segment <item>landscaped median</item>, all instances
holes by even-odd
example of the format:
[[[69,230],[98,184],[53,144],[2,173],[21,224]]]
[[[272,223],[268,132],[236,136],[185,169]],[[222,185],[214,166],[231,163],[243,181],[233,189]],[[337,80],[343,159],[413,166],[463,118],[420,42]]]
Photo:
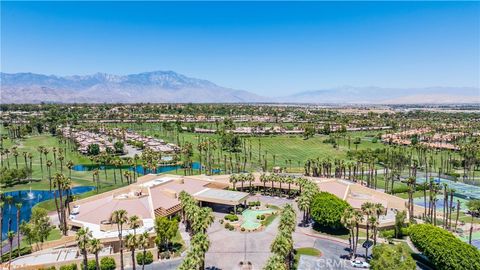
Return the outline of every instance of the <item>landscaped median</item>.
[[[480,269],[480,251],[474,247],[462,241],[448,231],[430,224],[416,224],[409,227],[409,234],[412,242],[432,263],[437,269],[460,270],[476,270]]]

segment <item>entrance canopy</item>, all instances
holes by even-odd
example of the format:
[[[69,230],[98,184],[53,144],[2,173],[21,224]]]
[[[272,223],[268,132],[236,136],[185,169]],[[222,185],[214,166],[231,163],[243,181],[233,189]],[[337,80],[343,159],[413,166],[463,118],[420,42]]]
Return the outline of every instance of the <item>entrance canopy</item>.
[[[193,197],[199,201],[214,203],[234,206],[242,203],[249,197],[249,193],[244,192],[234,191],[219,189],[213,189],[207,188],[194,194],[193,193]]]

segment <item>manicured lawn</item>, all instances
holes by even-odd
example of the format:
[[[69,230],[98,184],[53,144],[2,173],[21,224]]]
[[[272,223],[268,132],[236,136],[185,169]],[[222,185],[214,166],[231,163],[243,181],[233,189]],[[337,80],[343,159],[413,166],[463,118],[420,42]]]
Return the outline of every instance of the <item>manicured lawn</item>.
[[[294,266],[293,269],[297,269],[300,258],[301,255],[316,256],[321,256],[321,251],[312,247],[302,247],[304,248],[299,248],[295,249],[294,264],[293,262]]]

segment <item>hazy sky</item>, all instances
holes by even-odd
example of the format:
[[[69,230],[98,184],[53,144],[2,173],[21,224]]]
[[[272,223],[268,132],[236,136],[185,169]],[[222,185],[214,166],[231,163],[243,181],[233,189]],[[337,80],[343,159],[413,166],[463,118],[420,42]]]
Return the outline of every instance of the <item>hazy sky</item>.
[[[3,72],[29,72],[60,75],[87,74],[98,72],[125,74],[157,70],[171,70],[190,76],[209,80],[223,86],[252,91],[262,95],[278,96],[301,91],[348,85],[358,86],[407,87],[447,86],[480,86],[480,2],[300,2],[211,2],[207,3],[195,2],[7,2],[1,1],[1,68]]]

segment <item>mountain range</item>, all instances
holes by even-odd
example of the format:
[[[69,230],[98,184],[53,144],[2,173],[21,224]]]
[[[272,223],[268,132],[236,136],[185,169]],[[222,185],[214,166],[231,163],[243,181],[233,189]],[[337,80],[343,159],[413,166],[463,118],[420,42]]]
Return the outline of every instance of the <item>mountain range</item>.
[[[379,104],[460,103],[480,103],[480,89],[471,87],[439,87],[402,89],[398,88],[363,87],[343,87],[303,92],[288,96],[280,97],[265,97],[243,90],[238,90],[220,86],[207,80],[193,78],[171,71],[155,71],[126,75],[116,75],[101,73],[90,75],[59,76],[28,73],[0,73],[0,103],[38,103],[42,102],[53,103],[174,103],[242,103],[261,102],[300,103]]]

